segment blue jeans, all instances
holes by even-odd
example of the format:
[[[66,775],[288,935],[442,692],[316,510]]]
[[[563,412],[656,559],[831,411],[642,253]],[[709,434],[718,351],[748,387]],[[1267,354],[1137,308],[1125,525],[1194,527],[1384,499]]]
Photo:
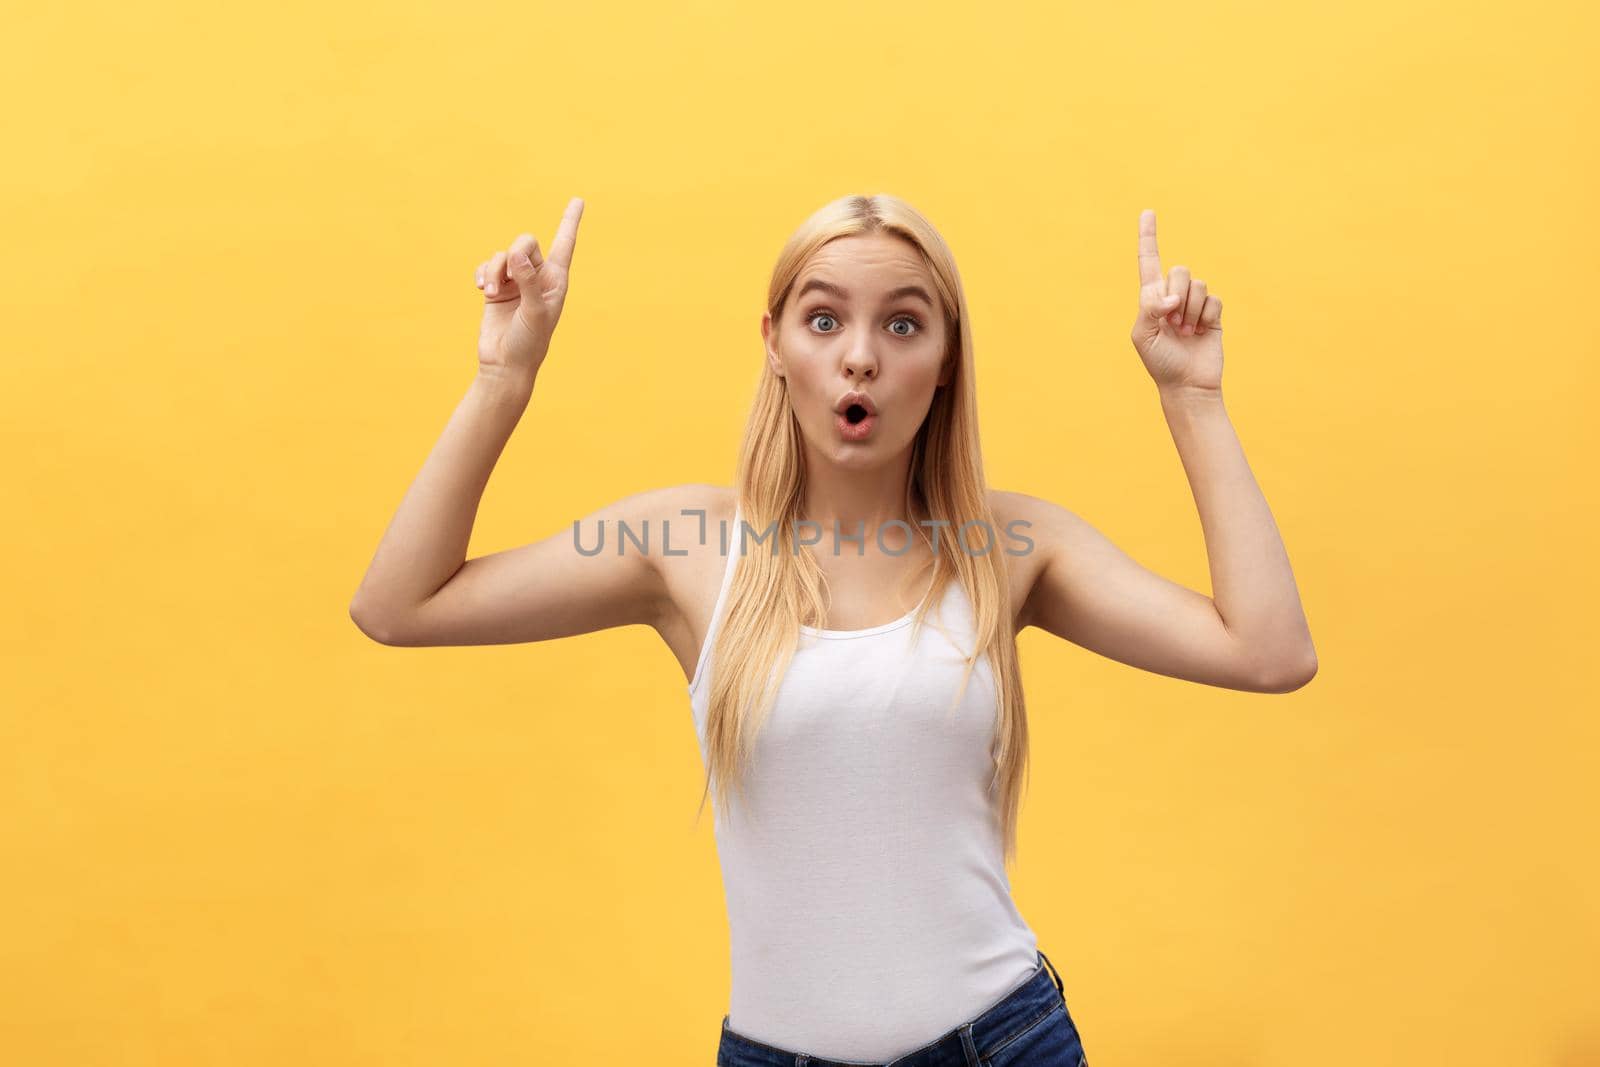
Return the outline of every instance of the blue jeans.
[[[716,1062],[719,1067],[1088,1067],[1078,1030],[1068,1011],[1059,974],[1041,950],[1039,966],[1032,975],[1010,993],[975,1018],[952,1029],[929,1044],[885,1064],[831,1060],[765,1045],[728,1028],[729,1015],[724,1016]]]

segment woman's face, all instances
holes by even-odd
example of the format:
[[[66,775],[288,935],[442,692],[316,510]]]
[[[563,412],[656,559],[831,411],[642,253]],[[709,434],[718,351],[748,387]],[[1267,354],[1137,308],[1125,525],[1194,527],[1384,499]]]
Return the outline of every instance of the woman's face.
[[[791,404],[808,445],[826,458],[850,466],[876,465],[908,449],[929,410],[936,387],[949,383],[947,330],[931,275],[915,246],[901,238],[880,233],[837,238],[819,248],[797,277],[775,332],[770,314],[763,316],[762,329],[772,370],[786,379]],[[854,423],[847,411],[851,392],[865,393],[872,414]]]

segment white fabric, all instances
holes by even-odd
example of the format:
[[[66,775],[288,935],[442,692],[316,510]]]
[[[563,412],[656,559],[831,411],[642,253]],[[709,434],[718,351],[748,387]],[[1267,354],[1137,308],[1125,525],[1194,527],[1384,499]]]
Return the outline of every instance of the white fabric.
[[[731,957],[730,1029],[760,1042],[829,1059],[885,1062],[921,1047],[996,1003],[1038,969],[1036,937],[1014,904],[1003,860],[999,822],[987,799],[996,698],[987,656],[974,668],[961,703],[950,711],[964,665],[958,645],[934,626],[938,621],[969,650],[974,640],[969,598],[955,585],[911,642],[913,613],[888,624],[855,631],[805,629],[775,704],[760,729],[747,781],[748,809],[735,797],[731,819],[715,809],[715,835],[728,909]],[[740,549],[738,512],[724,539],[730,546],[717,602],[689,691],[703,761],[714,644]],[[751,536],[743,551],[771,552]]]

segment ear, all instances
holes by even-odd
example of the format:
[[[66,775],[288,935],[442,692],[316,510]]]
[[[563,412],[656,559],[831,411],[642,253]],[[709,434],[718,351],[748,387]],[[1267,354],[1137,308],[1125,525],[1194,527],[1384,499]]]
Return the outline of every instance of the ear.
[[[770,313],[764,311],[761,322],[761,330],[766,351],[767,361],[774,374],[781,378],[785,376],[782,360],[775,348],[774,329]]]
[[[956,360],[954,352],[948,354],[942,363],[936,386],[943,387],[948,385],[953,376]]]

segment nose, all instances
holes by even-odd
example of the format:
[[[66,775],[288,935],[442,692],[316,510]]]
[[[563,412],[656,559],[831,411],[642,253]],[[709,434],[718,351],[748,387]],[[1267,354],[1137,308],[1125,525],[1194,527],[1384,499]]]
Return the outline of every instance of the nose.
[[[843,360],[843,369],[847,378],[863,380],[870,380],[875,376],[878,364],[871,348],[871,339],[864,337],[848,349]]]

